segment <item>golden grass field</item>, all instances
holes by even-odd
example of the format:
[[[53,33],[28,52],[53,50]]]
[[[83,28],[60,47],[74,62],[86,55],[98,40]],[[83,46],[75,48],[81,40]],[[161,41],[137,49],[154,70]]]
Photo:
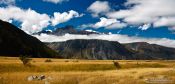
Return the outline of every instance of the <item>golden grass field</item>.
[[[122,68],[118,69],[114,66],[113,61],[114,60],[87,60],[65,59],[51,59],[52,62],[46,62],[44,61],[48,58],[32,58],[31,64],[32,66],[31,67],[27,67],[23,65],[19,58],[13,57],[0,57],[0,84],[147,84],[146,80],[161,80],[155,84],[160,84],[160,81],[166,81],[165,83],[161,82],[161,83],[166,84],[175,84],[175,61],[171,60],[167,61],[168,60],[138,60],[140,61],[132,60],[116,60],[114,61],[118,61],[121,67]],[[29,81],[28,82],[27,77],[33,75],[44,75],[47,77],[51,77],[51,79],[46,82],[47,81],[39,80]]]

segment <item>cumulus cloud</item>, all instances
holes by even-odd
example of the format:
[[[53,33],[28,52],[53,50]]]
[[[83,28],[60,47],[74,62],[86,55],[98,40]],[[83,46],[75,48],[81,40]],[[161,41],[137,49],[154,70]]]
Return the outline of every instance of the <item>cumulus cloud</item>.
[[[108,29],[116,29],[123,28],[127,26],[128,25],[117,20],[116,22],[106,27]]]
[[[113,11],[106,14],[106,16],[110,18],[114,18],[121,19],[129,24],[135,25],[146,24],[155,24],[153,25],[154,27],[161,26],[174,26],[173,22],[170,21],[174,21],[175,13],[174,9],[173,9],[175,6],[175,1],[173,0],[129,0],[124,4],[128,7],[130,8],[117,11]],[[131,6],[132,5],[134,6]]]
[[[97,28],[102,27],[106,27],[117,22],[117,20],[115,19],[109,19],[102,17],[100,18],[100,22],[98,22],[93,26]]]
[[[58,36],[43,34],[39,35],[34,35],[35,37],[39,39],[43,42],[61,42],[69,40],[78,39],[97,39],[106,40],[113,41],[117,41],[121,43],[125,43],[138,42],[147,42],[151,44],[156,44],[165,46],[170,47],[174,47],[175,49],[175,40],[173,40],[165,38],[146,38],[134,36],[130,37],[131,36],[117,34],[113,34],[105,35],[107,34],[99,35],[95,34],[89,35],[80,35],[66,34],[62,36]]]
[[[126,26],[126,24],[122,23],[116,19],[109,19],[102,17],[101,17],[99,22],[98,22],[95,24],[94,25],[95,28],[105,27],[108,28],[122,28]]]
[[[150,26],[151,28],[151,24],[144,24],[144,25],[139,27],[138,29],[145,30],[147,30]]]
[[[83,15],[84,14],[79,14],[79,13],[73,10],[68,11],[70,12],[65,12],[61,13],[57,12],[54,13],[54,16],[51,21],[53,26],[54,26],[61,23],[66,22],[71,19],[74,18],[78,17],[82,17]]]
[[[68,1],[70,0],[42,0],[46,2],[50,2],[56,4]]]
[[[103,17],[101,17],[99,22],[97,22],[94,24],[88,24],[84,25],[86,24],[81,25],[82,28],[92,27],[93,28],[99,28],[104,27],[108,29],[112,29],[116,28],[114,29],[118,28],[122,28],[126,26],[126,24],[121,22],[116,19],[110,19]]]
[[[30,9],[24,10],[20,8],[12,6],[5,8],[0,8],[0,19],[4,20],[5,21],[16,20],[22,22],[21,27],[21,29],[27,32],[28,33],[32,33],[40,31],[45,27],[47,27],[49,25],[49,21],[50,19],[48,15],[46,14],[42,14],[38,13],[35,11]]]
[[[41,31],[41,30],[49,25],[51,25],[51,24],[55,26],[56,25],[60,23],[62,23],[68,21],[73,18],[75,17],[79,17],[83,15],[80,15],[75,11],[72,10],[67,13],[66,12],[62,13],[56,12],[54,13],[54,17],[50,16],[46,14],[42,14],[37,12],[34,10],[30,9],[30,8],[26,10],[24,9],[19,8],[14,6],[9,6],[7,7],[0,7],[0,19],[12,23],[13,19],[14,20],[18,21],[22,23],[21,25],[21,29],[28,33],[29,34],[30,34]]]
[[[0,0],[0,4],[11,5],[15,4],[16,0]]]
[[[175,17],[163,17],[161,18],[154,23],[154,26],[157,27],[164,26],[168,26],[175,27]]]
[[[90,5],[87,9],[87,10],[91,12],[94,17],[97,17],[99,14],[109,12],[111,8],[110,7],[108,2],[106,1],[96,1]]]

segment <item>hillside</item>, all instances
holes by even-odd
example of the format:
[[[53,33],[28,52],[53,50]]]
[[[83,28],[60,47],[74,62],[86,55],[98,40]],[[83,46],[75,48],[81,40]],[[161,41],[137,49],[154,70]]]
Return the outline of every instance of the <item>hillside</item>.
[[[23,31],[11,24],[7,22],[5,22],[0,20],[0,56],[12,56],[27,55],[31,55],[33,57],[57,57],[57,53],[49,48],[44,44],[36,38],[27,34]]]
[[[59,55],[65,58],[71,58],[88,59],[133,59],[132,54],[133,56],[133,52],[130,51],[124,47],[124,46],[117,42],[114,42],[102,40],[86,40],[78,39],[76,40],[69,40],[65,42],[61,42],[47,43],[48,46],[53,49],[57,51]]]
[[[155,44],[151,44],[144,42],[134,42],[136,43],[132,43],[124,44],[126,47],[131,49],[137,52],[135,55],[137,58],[138,59],[144,59],[142,58],[147,59],[169,59],[167,60],[175,59],[175,49],[173,48],[166,47]]]
[[[138,60],[153,60],[166,59],[170,60],[171,59],[175,59],[175,49],[153,44],[149,44],[144,42],[131,43],[125,44],[121,44],[117,42],[113,41],[99,40],[90,39],[92,40],[75,39],[77,40],[69,40],[65,42],[60,42],[46,43],[49,47],[57,51],[60,57],[61,56],[64,58],[69,58],[88,59],[117,59]]]

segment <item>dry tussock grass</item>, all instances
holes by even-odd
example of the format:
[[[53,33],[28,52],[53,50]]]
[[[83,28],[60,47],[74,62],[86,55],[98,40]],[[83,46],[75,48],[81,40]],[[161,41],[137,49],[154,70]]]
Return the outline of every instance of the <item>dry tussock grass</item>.
[[[137,61],[129,60],[122,60],[118,61],[121,66],[121,69],[117,70],[113,64],[113,60],[78,60],[78,62],[74,62],[74,60],[66,59],[52,59],[51,58],[52,62],[45,62],[46,58],[34,58],[32,63],[33,67],[24,67],[18,58],[5,57],[1,57],[0,60],[0,84],[44,84],[44,81],[27,81],[27,77],[33,75],[39,75],[44,74],[47,78],[48,76],[52,78],[52,80],[48,81],[52,84],[145,84],[144,80],[145,78],[154,77],[165,76],[170,78],[175,81],[175,61],[161,61],[159,60],[151,61],[140,60],[137,65]],[[66,63],[65,60],[70,60]]]

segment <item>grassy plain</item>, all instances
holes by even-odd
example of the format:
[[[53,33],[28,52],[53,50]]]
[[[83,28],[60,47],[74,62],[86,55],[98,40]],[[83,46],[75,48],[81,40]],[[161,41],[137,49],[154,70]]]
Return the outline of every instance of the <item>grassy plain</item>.
[[[0,84],[146,84],[147,80],[153,79],[157,80],[161,79],[161,81],[169,81],[163,84],[168,84],[170,83],[175,84],[175,61],[171,60],[167,61],[168,60],[138,60],[140,61],[132,60],[115,60],[115,61],[119,62],[121,68],[119,69],[116,68],[113,63],[114,60],[85,60],[67,59],[51,59],[50,58],[51,62],[46,62],[44,61],[48,59],[46,58],[32,58],[31,64],[32,66],[31,67],[27,67],[23,65],[19,58],[13,57],[0,57]],[[52,78],[46,81],[48,82],[41,80],[27,81],[27,77],[32,75],[46,75],[44,76]],[[160,81],[159,83],[156,84],[160,84]]]

